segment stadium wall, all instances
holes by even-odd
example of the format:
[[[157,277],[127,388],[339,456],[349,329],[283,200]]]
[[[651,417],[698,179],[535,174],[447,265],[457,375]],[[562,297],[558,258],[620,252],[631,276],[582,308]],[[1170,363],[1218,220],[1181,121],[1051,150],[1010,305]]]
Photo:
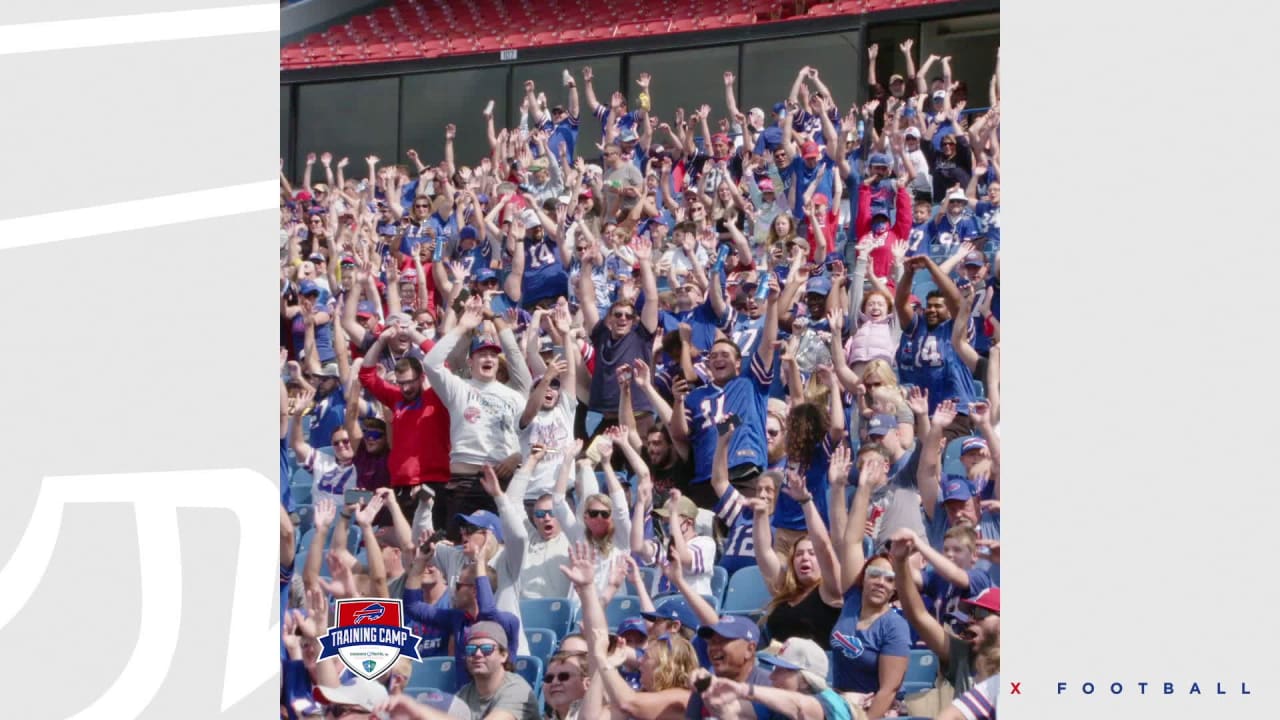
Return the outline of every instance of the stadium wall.
[[[560,71],[568,66],[581,82],[580,67],[590,64],[596,77],[595,88],[602,101],[616,88],[633,100],[636,75],[645,70],[653,76],[654,114],[669,122],[675,108],[710,103],[714,117],[723,114],[723,70],[736,69],[739,107],[770,107],[793,81],[796,71],[807,63],[819,68],[843,108],[866,97],[866,46],[880,43],[879,80],[884,84],[892,73],[906,73],[898,43],[907,37],[916,38],[916,56],[952,55],[957,79],[968,83],[971,108],[985,107],[999,36],[998,2],[984,1],[922,6],[867,15],[790,20],[701,33],[684,33],[614,41],[519,49],[515,60],[501,61],[494,53],[391,63],[353,65],[281,72],[281,150],[289,177],[298,177],[308,152],[332,151],[336,157],[351,157],[351,173],[363,178],[365,154],[376,153],[384,164],[404,162],[406,150],[416,148],[428,165],[441,161],[445,124],[458,125],[455,152],[460,162],[469,164],[489,152],[481,112],[488,99],[494,99],[497,128],[517,126],[524,79],[532,79],[553,105],[567,100]],[[599,142],[600,124],[590,118],[584,93],[580,94],[584,119],[578,141],[583,148]]]

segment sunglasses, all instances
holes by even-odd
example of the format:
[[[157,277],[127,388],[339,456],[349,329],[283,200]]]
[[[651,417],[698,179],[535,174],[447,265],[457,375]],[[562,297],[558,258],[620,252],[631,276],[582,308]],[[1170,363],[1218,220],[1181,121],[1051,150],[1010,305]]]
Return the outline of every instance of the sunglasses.
[[[544,684],[548,685],[557,681],[563,683],[568,681],[574,677],[570,672],[563,672],[557,673],[549,673],[543,677]]]
[[[497,648],[496,644],[467,644],[464,648],[464,653],[467,658],[475,655],[477,651],[485,657],[491,656],[496,652]]]
[[[549,517],[553,515],[553,510],[541,510],[533,510],[533,516],[537,519],[544,519]]]
[[[766,434],[770,437],[778,437],[781,433],[781,429],[766,429]]]
[[[635,318],[635,315],[631,313],[621,312],[615,312],[611,314],[615,319],[622,320],[631,320]]]
[[[378,440],[384,437],[383,433],[379,431],[366,431],[364,436],[368,439],[373,440]]]
[[[987,618],[993,616],[998,616],[998,613],[985,608],[975,607],[971,615],[975,621],[981,621]]]
[[[473,534],[486,531],[486,529],[478,526],[467,524],[463,524],[460,529],[460,532],[466,534]]]
[[[333,446],[338,447],[351,447],[351,443],[349,439],[338,439],[333,441]]]
[[[589,518],[602,519],[608,519],[611,515],[611,510],[602,510],[594,509],[592,510],[587,510],[586,514]]]
[[[896,578],[896,575],[893,571],[877,567],[867,568],[866,575],[867,578],[878,578],[883,577],[891,580]]]

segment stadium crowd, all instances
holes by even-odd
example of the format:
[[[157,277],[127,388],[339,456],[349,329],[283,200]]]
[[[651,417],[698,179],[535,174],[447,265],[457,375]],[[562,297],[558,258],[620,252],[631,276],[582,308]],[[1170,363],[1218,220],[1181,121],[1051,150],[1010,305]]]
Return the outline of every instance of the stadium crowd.
[[[703,105],[661,120],[649,112],[660,83],[643,73],[633,94],[596,87],[590,67],[565,72],[560,89],[525,84],[518,128],[495,128],[492,106],[478,112],[493,152],[484,158],[454,158],[455,126],[445,128],[440,163],[409,149],[406,163],[309,155],[301,179],[280,178],[282,718],[720,719],[994,718],[999,676],[1000,383],[999,64],[990,84],[991,107],[971,111],[948,57],[928,56],[917,70],[910,40],[898,47],[911,71],[877,84],[871,47],[871,101],[843,107],[814,67],[802,67],[772,107],[739,109],[733,73],[724,73],[724,109]],[[375,681],[356,677],[336,658],[317,659],[337,598],[398,598],[424,661],[402,660]],[[601,146],[577,143],[583,122],[602,124]]]

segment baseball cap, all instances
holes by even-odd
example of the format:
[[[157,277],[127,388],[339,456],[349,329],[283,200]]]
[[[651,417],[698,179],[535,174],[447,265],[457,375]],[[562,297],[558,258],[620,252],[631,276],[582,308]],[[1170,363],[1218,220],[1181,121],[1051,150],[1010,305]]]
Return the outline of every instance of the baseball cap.
[[[376,707],[386,702],[389,696],[387,690],[381,683],[357,677],[350,683],[336,686],[316,686],[313,691],[313,697],[317,700],[334,705],[355,706],[371,712]]]
[[[500,344],[489,336],[477,336],[472,340],[470,351],[471,355],[487,350],[492,350],[501,354],[503,349]]]
[[[491,201],[488,195],[484,193],[479,193],[477,197],[478,202],[482,204],[487,204]]]
[[[718,142],[729,144],[731,143],[730,139],[728,135],[724,133],[716,133],[712,135],[711,139],[713,143]]]
[[[353,256],[347,255],[343,255],[340,260],[340,265],[345,266],[353,266],[357,264],[356,260]]]
[[[898,421],[894,415],[884,414],[877,414],[868,420],[868,435],[873,437],[886,435],[897,427]]]
[[[963,264],[966,266],[984,266],[986,262],[985,256],[982,252],[974,250],[965,255]]]
[[[753,643],[759,643],[759,630],[757,625],[749,619],[743,616],[733,615],[723,615],[717,623],[700,627],[697,632],[698,636],[707,639],[714,635],[718,635],[729,640],[746,640]]]
[[[802,147],[802,157],[805,159],[821,157],[821,150],[817,143],[810,141],[806,141]]]
[[[962,599],[960,604],[983,608],[996,613],[1000,613],[1000,591],[999,587],[988,587],[971,598]]]
[[[919,139],[921,136],[919,129],[914,126],[909,126],[904,132],[904,137],[913,137]]]
[[[401,272],[399,280],[399,285],[410,284],[415,284],[418,277],[417,271],[413,269],[408,269]]]
[[[458,513],[456,517],[465,523],[488,530],[493,533],[500,544],[504,542],[501,524],[498,517],[490,511],[486,510],[479,510],[469,514]],[[503,638],[504,642],[502,646],[506,647],[504,634]]]
[[[486,282],[487,281],[497,279],[497,275],[496,271],[489,267],[483,267],[476,270],[475,273],[474,281],[478,283]]]
[[[482,621],[473,624],[467,631],[465,637],[465,642],[470,643],[476,640],[487,639],[494,641],[504,650],[508,649],[508,638],[503,628],[498,623],[490,621]]]
[[[459,234],[459,238],[463,240],[470,239],[475,239],[478,235],[476,228],[470,225],[467,225],[460,230]]]
[[[940,499],[944,502],[955,500],[962,501],[966,501],[971,499],[973,495],[972,488],[966,476],[958,474],[947,474],[943,479],[941,486],[942,491]]]
[[[320,295],[320,287],[313,281],[308,279],[302,281],[299,285],[299,294],[304,296],[309,295]]]
[[[683,598],[665,602],[658,608],[651,612],[642,612],[640,617],[651,622],[663,620],[680,622],[683,627],[697,628],[700,624],[696,614]]]
[[[972,450],[984,450],[988,449],[988,445],[985,439],[980,437],[973,436],[963,439],[961,446],[961,455]]]
[[[778,114],[782,113],[786,107],[785,102],[778,102],[774,104],[772,109],[773,113]]]
[[[968,198],[963,190],[956,188],[951,191],[946,195],[945,202],[949,203],[954,201],[968,203]]]
[[[937,90],[932,95],[932,99],[935,101],[942,101],[946,99],[946,94],[944,90]]]
[[[680,515],[687,518],[696,519],[698,514],[698,509],[695,503],[686,496],[682,495],[675,505],[674,510]],[[656,509],[652,513],[664,518],[669,516],[673,510],[672,505],[669,503],[662,508]]]
[[[872,153],[867,164],[870,166],[882,166],[887,167],[891,164],[888,155],[881,153]]]
[[[827,689],[826,677],[829,669],[829,662],[826,652],[815,642],[809,638],[793,637],[784,642],[781,650],[777,654],[760,653],[756,656],[761,663],[782,669],[800,671],[802,676],[814,691],[821,691]]]
[[[312,194],[305,190],[303,190],[296,193],[294,197],[296,201],[303,202],[307,202],[312,200]]]
[[[891,75],[889,79],[889,83],[892,84],[896,82],[905,82],[905,79],[903,75],[894,73],[896,74]]]
[[[830,206],[830,201],[827,195],[821,192],[818,192],[813,195],[812,200],[815,205],[826,206]]]
[[[825,276],[819,276],[809,279],[806,289],[806,292],[810,294],[817,294],[825,296],[829,294],[832,288],[831,280]]]
[[[763,119],[765,115],[764,110],[758,107],[754,107],[750,109],[748,115],[751,117]]]
[[[757,185],[762,193],[771,192],[776,192],[771,178],[766,177],[758,182]]]
[[[319,262],[326,262],[326,256],[322,254],[317,252],[312,254],[308,256],[308,260],[314,263]]]
[[[360,301],[357,306],[357,317],[373,317],[376,313],[376,307],[372,301]]]
[[[337,378],[340,377],[339,367],[338,367],[337,363],[325,363],[316,374],[316,376],[321,377]]]
[[[634,129],[629,127],[622,130],[618,138],[620,143],[637,142],[638,137]]]
[[[647,627],[643,618],[638,616],[625,618],[618,626],[616,634],[620,636],[628,632],[637,632],[647,637],[648,633]]]
[[[593,197],[591,189],[584,187],[582,191],[578,194],[580,198],[587,198],[589,199]]]

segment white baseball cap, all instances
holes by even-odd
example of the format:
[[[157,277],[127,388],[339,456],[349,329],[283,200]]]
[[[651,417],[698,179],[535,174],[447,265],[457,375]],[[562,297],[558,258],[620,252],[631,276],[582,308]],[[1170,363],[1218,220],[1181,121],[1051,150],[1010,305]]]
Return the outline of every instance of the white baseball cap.
[[[313,694],[316,699],[332,705],[346,705],[359,707],[372,712],[374,708],[386,702],[389,696],[386,688],[377,682],[356,677],[351,684],[345,684],[334,687],[317,686]]]
[[[829,664],[826,652],[815,642],[806,638],[792,637],[783,644],[781,651],[776,654],[760,653],[757,658],[765,664],[784,669],[800,671],[802,676],[814,691],[822,691],[828,688],[826,680]]]

